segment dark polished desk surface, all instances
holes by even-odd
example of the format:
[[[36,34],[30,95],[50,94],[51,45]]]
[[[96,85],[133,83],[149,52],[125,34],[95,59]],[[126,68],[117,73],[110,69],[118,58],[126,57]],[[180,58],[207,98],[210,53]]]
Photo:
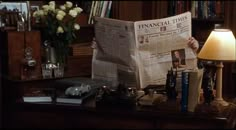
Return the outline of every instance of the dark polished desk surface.
[[[71,128],[117,128],[121,129],[124,128],[131,129],[135,128],[142,129],[151,129],[149,128],[159,129],[174,128],[172,129],[194,128],[198,129],[202,128],[206,129],[211,128],[235,128],[236,120],[236,114],[235,105],[231,105],[227,107],[221,112],[217,114],[186,112],[180,112],[179,106],[180,102],[169,102],[152,107],[146,107],[136,106],[132,108],[119,106],[114,107],[96,107],[94,97],[80,105],[51,103],[32,103],[16,102],[16,99],[20,98],[25,90],[36,87],[39,88],[43,88],[55,85],[55,79],[49,79],[47,80],[23,81],[17,81],[11,80],[4,83],[4,102],[5,103],[3,113],[3,127],[8,128]]]
[[[196,113],[192,112],[180,112],[175,102],[168,105],[161,104],[163,106],[149,107],[144,107],[138,106],[131,108],[122,107],[118,106],[114,107],[96,107],[95,100],[92,98],[84,103],[83,105],[68,104],[50,103],[28,103],[18,102],[8,111],[12,111],[7,115],[7,121],[5,127],[15,127],[19,128],[23,127],[44,128],[139,128],[143,129],[150,128],[182,128],[234,128],[236,121],[236,113],[234,105],[231,105],[227,107],[221,112],[217,114]]]

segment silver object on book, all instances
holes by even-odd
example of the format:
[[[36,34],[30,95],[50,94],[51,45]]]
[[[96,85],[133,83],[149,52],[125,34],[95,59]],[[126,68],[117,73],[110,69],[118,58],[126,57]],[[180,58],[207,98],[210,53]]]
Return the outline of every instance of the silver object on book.
[[[87,84],[87,85],[82,83],[80,86],[75,86],[77,85],[67,88],[65,92],[65,95],[70,96],[82,96],[83,93],[87,93],[91,90],[91,86]]]

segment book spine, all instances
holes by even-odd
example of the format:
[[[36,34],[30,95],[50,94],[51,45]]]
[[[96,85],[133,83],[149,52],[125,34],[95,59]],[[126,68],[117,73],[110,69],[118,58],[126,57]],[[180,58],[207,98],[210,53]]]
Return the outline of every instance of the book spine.
[[[173,1],[172,6],[172,15],[176,15],[177,11],[176,12],[177,4],[176,6],[177,1]]]
[[[198,18],[203,18],[203,9],[204,5],[203,7],[203,1],[198,1],[198,11],[197,15],[198,13]]]
[[[195,4],[195,18],[198,18],[198,2],[200,1],[195,1],[194,6]]]
[[[173,15],[173,8],[172,7],[173,1],[169,1],[171,2],[168,2],[168,14],[169,16]]]
[[[188,95],[189,81],[189,72],[187,72],[183,71],[182,74],[182,88],[181,103],[181,110],[182,112],[186,112],[187,111],[188,101]]]
[[[101,17],[102,10],[104,2],[105,1],[100,1],[99,9],[98,12],[97,16]]]
[[[112,5],[112,1],[109,1],[108,8],[106,12],[106,17],[109,18],[110,16],[111,9]]]
[[[218,18],[222,17],[220,16],[221,14],[221,1],[216,1],[215,4],[215,16]]]
[[[97,8],[99,1],[95,1],[93,12],[91,19],[91,24],[95,23],[94,22],[93,19],[94,15],[95,17],[96,15]]]
[[[195,2],[197,1],[191,1],[191,8],[192,18],[196,18],[195,12],[196,14],[195,9]]]
[[[210,18],[214,18],[215,16],[215,1],[209,1],[209,8],[208,6],[209,10],[208,17]]]
[[[95,11],[95,16],[99,16],[100,18],[99,12],[102,1],[97,1],[96,12]]]
[[[104,1],[103,4],[101,13],[101,17],[105,17],[105,14],[108,7],[108,2],[110,1]]]
[[[88,24],[91,24],[92,17],[95,3],[95,1],[92,1],[90,12],[89,17]]]
[[[198,69],[198,70],[190,72],[189,73],[189,81],[188,96],[188,107],[187,107],[189,112],[193,112],[195,111],[195,107],[200,103],[200,94],[202,81],[203,73],[203,69]]]
[[[202,1],[204,2],[203,5],[204,5],[203,10],[203,18],[208,18],[208,11],[207,13],[208,9],[208,6],[207,8],[208,2],[209,1]]]
[[[180,14],[181,12],[181,1],[177,1],[176,6],[176,14]]]

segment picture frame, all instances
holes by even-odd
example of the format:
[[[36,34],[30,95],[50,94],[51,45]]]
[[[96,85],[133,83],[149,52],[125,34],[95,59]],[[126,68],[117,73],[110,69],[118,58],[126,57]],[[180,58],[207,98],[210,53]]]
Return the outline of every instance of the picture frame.
[[[0,5],[0,11],[4,11],[15,12],[21,12],[27,21],[27,17],[29,12],[28,13],[28,9],[27,5],[28,6],[26,1],[23,1],[19,2],[1,2]]]

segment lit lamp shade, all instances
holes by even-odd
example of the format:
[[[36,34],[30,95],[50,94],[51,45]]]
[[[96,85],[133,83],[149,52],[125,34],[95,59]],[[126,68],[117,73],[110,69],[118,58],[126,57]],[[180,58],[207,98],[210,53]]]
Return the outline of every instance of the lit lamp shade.
[[[212,61],[217,61],[216,68],[217,66],[216,75],[216,95],[212,104],[216,106],[227,106],[228,104],[222,97],[222,73],[223,63],[221,62],[228,61],[234,61],[236,60],[235,47],[236,49],[235,42],[235,38],[232,32],[233,31],[231,31],[227,29],[216,29],[212,31],[207,40],[200,51],[198,55],[198,57],[199,59]]]
[[[235,42],[235,38],[231,30],[227,29],[214,29],[209,36],[198,55],[198,58],[203,60],[218,61],[235,61],[236,59],[236,54],[235,49],[236,47]]]

